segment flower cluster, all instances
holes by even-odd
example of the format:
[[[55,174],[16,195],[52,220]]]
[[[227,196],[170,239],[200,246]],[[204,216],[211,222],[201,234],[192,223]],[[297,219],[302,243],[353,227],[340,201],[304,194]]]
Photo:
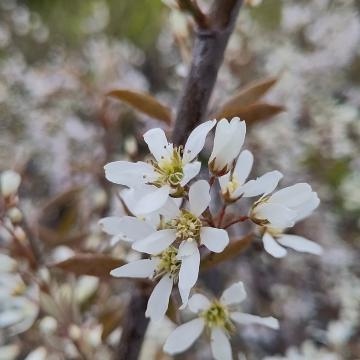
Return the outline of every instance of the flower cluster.
[[[131,216],[103,218],[100,222],[105,232],[113,236],[113,243],[122,240],[131,244],[132,249],[144,254],[141,259],[115,269],[110,274],[116,277],[147,278],[157,282],[147,304],[146,316],[155,322],[165,317],[173,287],[178,287],[182,302],[181,309],[187,307],[200,317],[177,328],[167,341],[163,349],[169,353],[178,353],[188,348],[206,327],[210,332],[212,352],[215,359],[231,359],[231,350],[228,338],[235,329],[234,323],[258,323],[274,328],[278,327],[277,320],[241,313],[235,308],[246,296],[243,284],[239,282],[225,290],[220,300],[209,301],[204,295],[196,294],[189,299],[191,291],[197,282],[202,254],[222,253],[230,242],[227,228],[236,223],[249,220],[256,224],[263,241],[265,250],[276,258],[286,255],[285,246],[298,251],[321,254],[321,246],[300,236],[283,234],[285,230],[310,214],[320,204],[317,195],[308,184],[300,183],[274,192],[283,175],[278,171],[271,171],[255,179],[248,180],[253,164],[253,155],[249,150],[241,150],[245,139],[246,124],[238,118],[208,121],[200,125],[192,131],[184,147],[169,143],[163,130],[156,128],[145,133],[144,138],[154,158],[151,162],[137,162],[117,161],[105,165],[106,178],[114,183],[127,186],[119,193]],[[257,197],[248,213],[223,225],[227,207],[245,197]],[[213,148],[208,161],[209,180],[197,179],[202,165],[196,158],[204,147],[207,136],[216,125]],[[211,200],[211,194],[216,186],[217,179],[223,204],[218,214],[213,214],[213,209],[220,206]]]

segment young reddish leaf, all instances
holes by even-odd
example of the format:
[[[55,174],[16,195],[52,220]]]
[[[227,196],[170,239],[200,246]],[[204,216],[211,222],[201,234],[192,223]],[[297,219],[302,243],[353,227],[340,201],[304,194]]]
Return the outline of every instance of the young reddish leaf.
[[[100,277],[108,277],[111,270],[125,264],[122,260],[103,254],[78,254],[66,260],[51,265],[51,267],[56,268],[79,275],[88,275]]]
[[[277,82],[277,78],[272,77],[272,78],[267,79],[251,83],[243,89],[241,90],[233,97],[220,107],[220,110],[216,114],[215,118],[218,119],[231,117],[238,116],[238,111],[243,108],[255,103],[257,101],[270,90],[271,87]]]
[[[252,124],[256,122],[270,118],[286,110],[283,106],[264,103],[256,103],[244,108],[239,110],[235,116],[239,117],[243,120],[245,120],[248,125]]]
[[[207,270],[224,261],[230,260],[241,253],[246,250],[253,240],[254,234],[250,233],[239,240],[233,241],[225,248],[223,252],[219,253],[212,253],[205,257],[201,262],[201,270]]]
[[[117,89],[109,91],[106,95],[117,99],[125,102],[133,107],[138,110],[146,114],[151,117],[159,120],[164,122],[169,125],[172,123],[171,109],[166,106],[162,104],[156,99],[148,94],[137,92],[131,90],[121,89]]]

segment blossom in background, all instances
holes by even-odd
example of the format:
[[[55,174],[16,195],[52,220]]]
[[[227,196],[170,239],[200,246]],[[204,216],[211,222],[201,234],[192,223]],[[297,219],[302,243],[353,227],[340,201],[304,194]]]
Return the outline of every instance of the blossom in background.
[[[240,312],[238,309],[239,304],[246,298],[246,293],[242,281],[234,284],[224,291],[219,300],[215,300],[211,302],[208,298],[201,294],[196,294],[191,297],[188,304],[190,311],[198,315],[197,318],[179,326],[172,332],[166,341],[164,347],[164,351],[170,354],[176,354],[184,351],[190,347],[206,328],[210,334],[211,349],[214,358],[218,360],[232,360],[232,353],[229,338],[235,330],[235,323],[243,325],[252,324],[260,324],[275,329],[279,329],[279,323],[275,318],[271,317],[264,318],[257,316]]]
[[[4,197],[8,197],[12,195],[16,194],[19,187],[20,186],[21,178],[19,174],[11,170],[7,170],[2,173],[0,177],[0,184],[1,192]]]
[[[321,246],[311,241],[300,236],[283,234],[285,228],[294,226],[295,223],[310,215],[318,206],[320,202],[317,193],[313,191],[310,185],[306,183],[299,183],[282,189],[269,196],[264,196],[254,204],[250,214],[251,219],[257,224],[263,227],[263,238],[264,247],[267,252],[275,257],[283,257],[288,253],[281,245],[291,248],[298,251],[316,254],[321,254],[322,250]]]
[[[175,197],[179,197],[183,195],[185,185],[200,172],[201,162],[194,160],[204,146],[206,137],[209,132],[215,125],[216,120],[204,122],[194,129],[190,135],[184,147],[174,147],[173,144],[169,143],[163,130],[159,128],[151,129],[144,134],[144,139],[155,159],[152,163],[138,162],[134,163],[126,161],[117,161],[105,165],[105,174],[107,179],[114,183],[124,185],[130,188],[138,189],[147,184],[152,185],[151,190],[144,198],[140,199],[137,208],[143,214],[152,212],[163,206],[170,194]]]
[[[16,264],[16,260],[4,254],[0,254],[0,328],[5,328],[9,333],[16,334],[21,333],[29,329],[35,321],[38,315],[39,309],[38,303],[39,293],[38,287],[34,285],[28,286],[15,271]]]
[[[270,193],[274,190],[283,176],[279,171],[272,171],[265,174],[255,180],[246,181],[251,171],[253,164],[253,156],[251,152],[247,150],[243,150],[240,154],[236,162],[234,169],[223,176],[219,177],[219,182],[223,196],[228,201],[234,201],[242,197],[252,197]]]
[[[179,279],[179,274],[185,263],[178,256],[178,250],[174,247],[170,246],[157,256],[154,256],[149,259],[143,259],[132,262],[112,270],[110,274],[115,277],[143,278],[160,279],[154,288],[152,293],[149,299],[145,315],[154,321],[158,321],[163,318],[167,310],[172,289],[174,284],[178,283],[179,291],[182,298],[186,303],[190,291],[184,278]]]
[[[239,154],[245,139],[246,129],[246,125],[245,121],[241,121],[238,117],[235,117],[229,122],[225,119],[220,120],[217,124],[215,134],[213,149],[208,162],[210,171],[218,176],[224,175],[231,170],[234,160]]]

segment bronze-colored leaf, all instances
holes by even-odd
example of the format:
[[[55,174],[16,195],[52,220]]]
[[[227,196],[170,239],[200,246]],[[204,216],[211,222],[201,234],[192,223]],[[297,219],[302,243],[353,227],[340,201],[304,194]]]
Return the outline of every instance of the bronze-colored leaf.
[[[220,107],[220,110],[216,112],[215,118],[218,119],[231,117],[238,116],[238,110],[253,104],[257,101],[268,92],[273,85],[277,82],[277,78],[271,78],[255,82],[254,82],[242,89],[233,97]]]
[[[286,110],[283,106],[264,103],[257,103],[244,108],[239,110],[236,116],[239,116],[243,120],[245,120],[248,125],[259,121],[268,119]]]
[[[68,259],[51,265],[52,268],[56,268],[79,275],[88,275],[100,277],[108,277],[111,270],[125,264],[122,260],[103,254],[78,254]]]
[[[219,253],[211,253],[201,261],[201,270],[207,270],[220,263],[231,259],[238,255],[245,250],[246,250],[251,243],[254,237],[254,233],[250,233],[239,240],[233,241],[225,248],[223,252]]]
[[[138,110],[146,114],[151,117],[159,120],[164,122],[169,125],[171,124],[172,120],[171,109],[168,107],[162,104],[156,99],[148,94],[137,92],[131,90],[123,89],[116,89],[108,92],[106,95],[117,99],[125,102],[133,107]]]

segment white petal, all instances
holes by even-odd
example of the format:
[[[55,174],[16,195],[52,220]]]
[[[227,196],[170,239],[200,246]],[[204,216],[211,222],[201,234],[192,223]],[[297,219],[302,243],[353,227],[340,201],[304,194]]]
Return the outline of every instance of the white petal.
[[[191,289],[192,288],[183,288],[179,287],[179,291],[182,303],[182,305],[178,308],[181,310],[182,310],[187,306]]]
[[[10,310],[12,309],[7,309],[7,310],[1,313],[0,314],[0,328],[4,328],[15,324],[19,322],[23,319],[24,315],[21,310],[22,309],[16,309]]]
[[[220,177],[218,177],[218,179],[222,193],[226,193],[228,189],[228,183],[230,182],[230,178],[231,176],[230,172],[229,172],[224,175]]]
[[[192,241],[182,241],[179,247],[177,256],[180,260],[183,257],[189,256],[193,255],[196,251],[197,250],[197,246],[196,242]]]
[[[211,121],[207,121],[201,124],[194,129],[189,136],[184,148],[183,157],[183,163],[187,163],[193,160],[200,152],[203,149],[207,135],[216,124],[216,119]]]
[[[110,181],[117,184],[124,185],[130,187],[134,187],[139,186],[145,183],[154,179],[154,171],[152,166],[148,164],[143,162],[139,162],[135,163],[124,161],[117,161],[109,163],[104,166],[105,172],[105,177]]]
[[[133,209],[135,215],[141,214],[141,215],[150,213],[155,211],[161,208],[166,202],[168,198],[170,191],[170,186],[165,186],[158,188],[154,186],[151,192],[148,193],[138,200],[136,204]]]
[[[242,302],[246,297],[246,292],[244,286],[244,285],[241,281],[236,283],[235,283],[225,290],[222,295],[220,299],[220,300],[223,304],[228,305],[238,304]]]
[[[198,312],[207,310],[211,305],[211,303],[207,297],[201,294],[195,294],[189,299],[188,303],[189,309],[194,313],[198,313]]]
[[[310,185],[306,183],[297,183],[297,184],[284,188],[276,192],[271,196],[269,201],[273,203],[279,203],[291,208],[297,207],[307,200],[311,196],[312,190]]]
[[[163,348],[166,353],[171,354],[176,354],[184,351],[188,349],[197,339],[203,331],[205,325],[203,319],[197,318],[177,327],[170,335],[167,339]]]
[[[262,239],[263,240],[264,248],[268,253],[277,258],[280,258],[286,256],[287,252],[283,247],[278,244],[275,240],[269,233],[265,232]]]
[[[273,329],[279,329],[279,324],[278,320],[273,317],[262,317],[244,313],[238,312],[231,312],[230,315],[231,319],[236,322],[242,325],[254,324],[263,325],[269,327]]]
[[[281,204],[274,203],[270,203],[266,202],[267,203],[259,204],[255,209],[255,217],[258,219],[268,220],[274,228],[283,228],[290,227],[294,225],[297,213],[289,208]]]
[[[322,247],[318,244],[303,237],[294,235],[283,235],[276,239],[281,245],[285,246],[300,252],[304,252],[311,253],[316,255],[320,255],[324,252],[323,251]]]
[[[165,134],[163,130],[159,128],[155,128],[147,131],[143,136],[144,140],[147,144],[151,153],[152,153],[156,160],[157,161],[170,157],[172,152],[173,148],[172,144],[169,144]]]
[[[266,195],[272,192],[277,186],[283,175],[277,170],[266,173],[260,177],[255,180],[251,180],[245,184],[242,188],[243,197],[250,197],[262,195]]]
[[[218,327],[214,327],[211,332],[211,348],[214,359],[219,360],[233,360],[231,346],[228,338],[225,333],[222,329]]]
[[[195,284],[198,278],[199,269],[200,261],[200,253],[197,247],[193,254],[189,256],[183,257],[179,273],[179,287],[184,288],[192,288]]]
[[[205,245],[209,250],[218,253],[222,252],[229,242],[229,237],[227,231],[223,229],[219,229],[210,227],[202,227],[200,231],[200,236],[201,244]]]
[[[159,230],[153,233],[144,239],[136,242],[132,246],[132,248],[137,251],[147,253],[147,254],[156,255],[162,252],[174,242],[176,238],[176,230],[170,229],[165,229],[163,230]]]
[[[205,210],[208,206],[211,200],[210,195],[210,187],[209,183],[205,180],[199,180],[190,186],[189,192],[189,196],[190,210],[195,216],[200,216]]]
[[[158,211],[159,213],[165,217],[165,219],[166,219],[170,220],[175,218],[180,214],[179,205],[175,199],[171,197],[168,197],[167,201],[165,203]]]
[[[297,214],[296,221],[299,221],[307,217],[319,206],[320,202],[320,200],[315,192],[312,192],[312,193],[309,199],[300,206],[299,205],[296,209]]]
[[[110,272],[110,275],[117,277],[140,278],[148,278],[152,277],[158,262],[156,259],[143,259],[134,261],[122,266],[115,269]]]
[[[16,193],[19,187],[21,182],[21,178],[19,174],[12,170],[7,170],[3,172],[2,171],[0,178],[0,187],[2,195],[5,197],[9,196]]]
[[[169,275],[164,275],[158,283],[154,288],[152,293],[149,298],[146,311],[144,316],[151,318],[152,321],[157,321],[162,320],[168,308],[169,300],[173,286],[173,280]]]
[[[252,154],[249,150],[243,150],[240,154],[237,160],[234,170],[234,175],[236,179],[240,184],[244,184],[250,173],[253,165],[253,162],[254,158]]]
[[[24,360],[46,360],[46,359],[48,356],[48,354],[45,347],[39,347],[29,353]]]
[[[183,167],[183,174],[184,174],[183,178],[180,183],[181,186],[184,186],[191,180],[196,176],[197,176],[200,171],[201,167],[201,163],[199,161],[195,161],[195,162],[185,164]]]
[[[153,227],[144,221],[138,219],[134,217],[128,216],[122,217],[107,217],[100,220],[99,223],[102,227],[103,231],[110,235],[118,235],[123,240],[131,242],[135,241],[140,240],[148,236],[156,230]]]
[[[212,152],[209,159],[209,163],[211,163],[225,145],[226,143],[229,139],[231,129],[230,128],[229,122],[225,119],[221,119],[221,120],[217,122],[214,139],[213,148]]]

